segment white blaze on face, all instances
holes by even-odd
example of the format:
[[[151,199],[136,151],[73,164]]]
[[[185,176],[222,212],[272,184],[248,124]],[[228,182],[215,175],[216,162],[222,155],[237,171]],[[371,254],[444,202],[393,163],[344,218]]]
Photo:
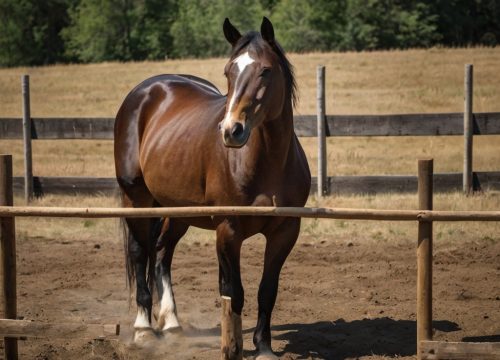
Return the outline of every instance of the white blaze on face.
[[[235,85],[239,84],[238,83],[238,78],[243,72],[248,65],[249,65],[256,61],[250,56],[248,52],[245,52],[245,53],[239,56],[235,59],[232,61],[237,65],[238,69],[238,74],[235,81]],[[223,125],[225,125],[227,121],[230,121],[230,114],[232,113],[235,103],[235,98],[234,94],[236,93],[236,88],[233,92],[233,96],[230,101],[226,114],[223,120]]]
[[[245,52],[245,53],[239,56],[235,59],[234,58],[233,63],[236,63],[238,67],[239,71],[240,75],[246,67],[247,66],[254,62],[255,60],[251,57],[250,56],[248,52]]]

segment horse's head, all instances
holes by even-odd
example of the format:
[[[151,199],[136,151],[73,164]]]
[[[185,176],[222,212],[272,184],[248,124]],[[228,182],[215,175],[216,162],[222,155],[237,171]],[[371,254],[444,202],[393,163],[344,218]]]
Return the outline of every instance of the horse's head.
[[[246,144],[252,130],[266,121],[278,118],[282,112],[286,97],[293,97],[295,85],[291,67],[274,37],[274,30],[270,21],[264,16],[260,33],[252,32],[242,36],[238,30],[226,19],[223,26],[225,37],[232,46],[232,53],[229,61],[226,65],[224,72],[228,82],[228,91],[225,115],[219,126],[225,146],[230,147],[241,147]]]

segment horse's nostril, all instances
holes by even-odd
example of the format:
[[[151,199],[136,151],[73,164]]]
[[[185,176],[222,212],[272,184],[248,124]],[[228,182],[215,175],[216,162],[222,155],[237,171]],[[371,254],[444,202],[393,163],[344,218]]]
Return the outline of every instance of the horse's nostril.
[[[234,124],[231,130],[231,133],[232,137],[237,138],[239,138],[243,133],[244,129],[242,124],[238,122]]]

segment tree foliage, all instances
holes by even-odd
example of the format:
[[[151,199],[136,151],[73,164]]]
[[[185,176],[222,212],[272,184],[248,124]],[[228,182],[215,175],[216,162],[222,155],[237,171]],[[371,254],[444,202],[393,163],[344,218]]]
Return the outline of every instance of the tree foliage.
[[[167,57],[207,57],[225,55],[229,49],[221,30],[224,18],[228,17],[242,32],[252,29],[258,30],[263,15],[270,17],[275,27],[277,38],[286,50],[297,52],[344,50],[365,50],[422,47],[430,47],[438,44],[448,46],[464,46],[477,45],[496,46],[500,40],[500,0],[419,0],[415,1],[393,0],[48,0],[41,1],[25,0],[0,0],[0,66],[37,65],[59,62],[93,62],[117,60],[121,61],[151,59],[163,59]]]
[[[438,17],[430,12],[430,7],[423,2],[412,2],[392,0],[371,0],[367,1],[357,0],[348,0],[346,11],[346,25],[341,46],[342,49],[369,50],[376,49],[422,47],[427,47],[436,43],[440,37],[436,31]]]
[[[0,66],[11,66],[28,64],[33,65],[48,64],[64,60],[64,43],[59,33],[70,22],[67,11],[72,2],[71,0],[49,0],[41,1],[19,0],[0,0]]]
[[[259,28],[264,11],[260,3],[252,0],[242,0],[238,1],[230,0],[187,0],[181,2],[179,6],[177,18],[173,23],[171,31],[173,39],[174,56],[179,57],[201,57],[220,56],[226,53],[228,49],[228,45],[222,34],[222,23],[226,17],[230,18],[232,22],[238,26],[241,32]]]

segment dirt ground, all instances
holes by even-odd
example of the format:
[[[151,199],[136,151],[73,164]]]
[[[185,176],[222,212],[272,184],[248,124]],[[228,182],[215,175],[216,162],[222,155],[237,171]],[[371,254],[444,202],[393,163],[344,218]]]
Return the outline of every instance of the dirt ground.
[[[217,288],[218,271],[214,243],[180,243],[174,258],[173,279],[180,320],[185,334],[167,336],[145,350],[131,345],[131,324],[135,317],[135,305],[129,306],[125,277],[122,243],[119,239],[88,242],[30,236],[18,240],[18,314],[27,319],[51,322],[120,323],[122,331],[119,340],[83,340],[31,339],[19,342],[21,359],[218,359],[220,306]],[[415,358],[416,344],[415,302],[416,272],[415,244],[411,238],[393,244],[379,243],[375,240],[322,238],[317,240],[303,235],[299,240],[283,269],[278,298],[272,321],[273,347],[281,359],[337,359],[360,358],[377,359],[391,357]],[[491,240],[458,240],[454,243],[442,244],[435,242],[434,289],[434,339],[460,341],[500,341],[500,242]],[[257,236],[245,242],[242,255],[242,271],[246,301],[243,316],[245,358],[251,359],[253,354],[252,334],[256,319],[256,293],[262,269],[264,239]]]

